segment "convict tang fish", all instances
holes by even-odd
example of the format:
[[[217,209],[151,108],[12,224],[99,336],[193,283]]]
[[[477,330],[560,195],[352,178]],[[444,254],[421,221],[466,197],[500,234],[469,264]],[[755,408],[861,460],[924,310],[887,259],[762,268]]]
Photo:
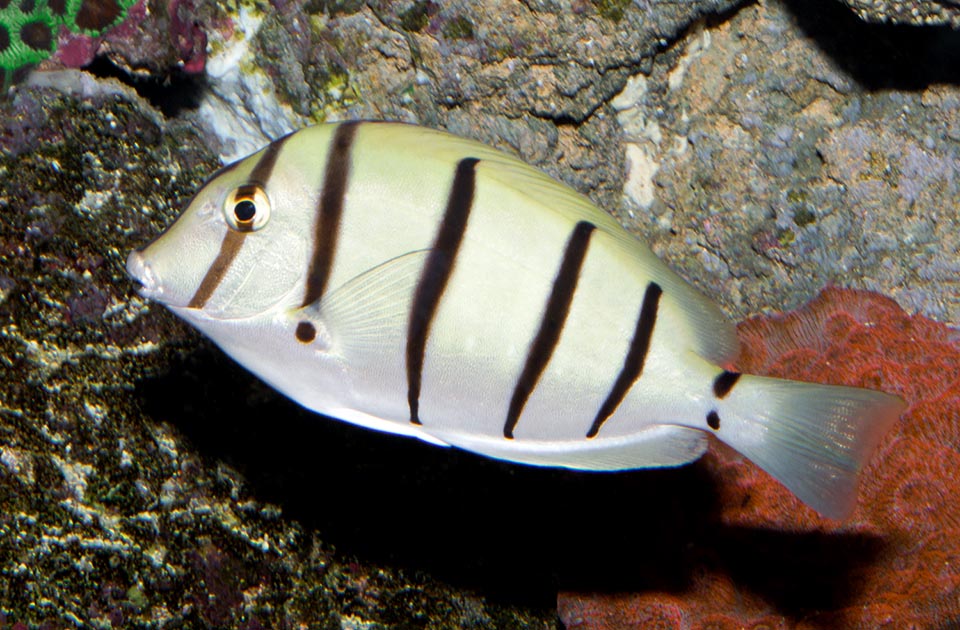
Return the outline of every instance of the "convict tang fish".
[[[724,315],[586,197],[502,152],[448,134],[404,124],[352,122],[303,129],[220,171],[198,193],[181,217],[150,246],[130,254],[127,265],[143,296],[159,301],[272,386],[311,410],[374,429],[412,436],[515,462],[589,470],[614,470],[681,465],[702,456],[710,434],[736,449],[825,516],[845,517],[855,506],[858,472],[902,409],[901,399],[880,392],[744,375],[724,369],[738,352],[735,331]]]

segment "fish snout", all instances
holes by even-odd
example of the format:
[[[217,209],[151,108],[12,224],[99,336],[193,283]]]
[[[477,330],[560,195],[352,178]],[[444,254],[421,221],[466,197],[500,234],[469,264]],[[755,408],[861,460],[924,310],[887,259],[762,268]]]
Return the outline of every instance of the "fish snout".
[[[150,299],[155,298],[160,294],[160,285],[157,277],[153,269],[147,261],[142,251],[138,250],[134,250],[129,254],[126,264],[126,271],[139,285],[136,290],[140,296]]]

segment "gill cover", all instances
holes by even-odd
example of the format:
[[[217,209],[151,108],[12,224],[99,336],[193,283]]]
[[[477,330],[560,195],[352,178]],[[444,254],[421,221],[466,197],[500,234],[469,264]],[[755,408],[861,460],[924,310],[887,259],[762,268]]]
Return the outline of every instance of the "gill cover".
[[[274,167],[262,181],[252,179],[264,174],[254,172],[263,159],[269,159],[272,146],[220,171],[198,192],[185,211],[168,230],[142,251],[132,254],[127,267],[143,286],[142,293],[171,307],[192,309],[214,319],[240,319],[260,314],[282,303],[301,285],[306,261],[306,235],[311,229],[297,222],[305,215],[296,205],[305,201],[286,194],[286,190],[302,190],[306,187],[284,172],[274,155],[270,165]]]

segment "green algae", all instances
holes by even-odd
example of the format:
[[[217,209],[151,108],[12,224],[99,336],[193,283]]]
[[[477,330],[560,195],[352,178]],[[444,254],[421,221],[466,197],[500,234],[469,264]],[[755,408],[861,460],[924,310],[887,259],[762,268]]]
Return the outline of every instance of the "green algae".
[[[816,222],[817,218],[815,213],[808,208],[802,207],[793,212],[793,220],[796,225],[801,228],[806,227]]]
[[[411,32],[420,32],[429,24],[429,11],[430,3],[426,0],[420,0],[399,15],[401,27],[406,31]]]
[[[614,22],[619,22],[624,18],[625,12],[630,4],[630,0],[594,0],[594,4],[598,13],[603,17]]]
[[[473,23],[467,18],[463,16],[456,16],[449,21],[443,28],[443,33],[447,38],[454,39],[470,39],[474,37],[474,30]]]

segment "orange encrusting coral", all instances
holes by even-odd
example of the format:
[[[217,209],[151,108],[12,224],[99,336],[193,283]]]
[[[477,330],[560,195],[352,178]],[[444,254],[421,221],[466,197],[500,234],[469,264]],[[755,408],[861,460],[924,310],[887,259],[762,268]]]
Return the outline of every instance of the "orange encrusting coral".
[[[960,621],[960,332],[927,318],[906,313],[892,300],[870,292],[828,288],[809,304],[790,314],[752,318],[738,326],[743,348],[737,367],[744,372],[808,381],[866,387],[898,394],[909,403],[906,411],[863,471],[857,511],[843,524],[821,518],[763,472],[730,449],[714,442],[703,463],[717,479],[719,512],[711,526],[722,533],[707,541],[717,547],[698,553],[691,563],[689,588],[679,593],[652,592],[615,596],[560,593],[560,615],[569,630],[643,628],[941,628]],[[762,596],[730,574],[732,568],[750,573],[749,561],[715,562],[715,558],[748,553],[782,555],[784,573],[799,568],[810,575],[768,575]],[[795,543],[772,545],[769,535],[797,535]],[[815,596],[803,591],[810,580],[821,580]],[[816,568],[842,566],[841,577]]]

